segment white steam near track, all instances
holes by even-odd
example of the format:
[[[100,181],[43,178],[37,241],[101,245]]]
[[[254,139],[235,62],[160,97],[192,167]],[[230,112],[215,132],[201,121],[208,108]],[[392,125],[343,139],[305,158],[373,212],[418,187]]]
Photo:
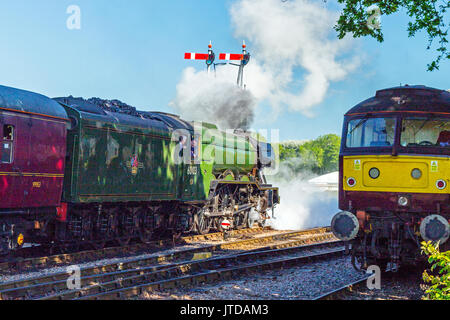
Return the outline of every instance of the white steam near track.
[[[271,220],[271,225],[274,229],[281,230],[300,230],[317,227],[329,226],[333,217],[338,211],[337,192],[323,191],[308,184],[308,181],[295,180],[289,183],[283,182],[277,182],[276,186],[280,188],[281,201],[275,210],[275,219]]]
[[[307,182],[315,176],[310,173],[296,173],[290,169],[286,163],[281,163],[279,173],[275,176],[267,176],[268,182],[273,184],[279,188],[281,200],[279,205],[275,208],[275,219],[270,220],[270,224],[274,229],[281,230],[302,230],[308,228],[329,226],[333,217],[338,211],[338,195],[337,191],[326,191]]]
[[[338,40],[334,28],[338,14],[327,9],[323,1],[295,0],[284,2],[277,0],[237,0],[230,7],[231,22],[236,39],[247,39],[252,59],[245,69],[244,82],[247,86],[247,91],[236,89],[237,67],[232,66],[218,67],[217,76],[190,68],[184,70],[182,78],[178,85],[175,99],[171,102],[171,106],[185,118],[195,120],[204,120],[218,123],[223,128],[235,128],[239,125],[243,128],[250,127],[254,116],[258,116],[256,109],[260,102],[267,101],[276,115],[287,108],[311,117],[313,107],[323,101],[332,82],[342,80],[358,67],[360,61],[358,56],[348,54],[352,48],[353,41],[349,39]]]

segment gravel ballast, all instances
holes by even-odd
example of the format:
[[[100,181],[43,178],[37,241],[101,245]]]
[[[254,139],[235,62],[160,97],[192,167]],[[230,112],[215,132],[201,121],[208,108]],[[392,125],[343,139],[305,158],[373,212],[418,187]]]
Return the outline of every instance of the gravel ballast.
[[[355,281],[363,278],[365,274],[355,271],[348,257],[342,257],[318,262],[282,270],[272,270],[225,282],[205,285],[194,288],[181,288],[160,292],[147,292],[140,296],[139,299],[188,300],[310,300]],[[364,285],[360,286],[355,292],[345,295],[340,299],[365,299],[369,300],[376,299],[420,299],[423,294],[420,273],[412,274],[406,277],[389,277],[382,281],[382,290],[370,290]]]

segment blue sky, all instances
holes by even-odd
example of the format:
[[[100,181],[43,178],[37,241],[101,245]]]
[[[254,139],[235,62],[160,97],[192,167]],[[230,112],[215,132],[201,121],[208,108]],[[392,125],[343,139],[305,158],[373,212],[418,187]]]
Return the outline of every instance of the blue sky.
[[[116,98],[144,110],[174,111],[167,105],[176,96],[176,86],[185,67],[192,66],[202,70],[204,64],[183,61],[183,52],[204,52],[210,39],[214,41],[216,52],[238,52],[242,39],[235,39],[230,21],[229,8],[233,0],[220,1],[200,0],[135,1],[105,0],[42,0],[38,1],[17,0],[0,2],[0,37],[2,41],[0,53],[0,84],[38,92],[51,97],[69,95],[88,97]],[[436,52],[426,50],[427,40],[425,34],[419,34],[414,38],[407,38],[406,26],[409,17],[402,13],[382,18],[382,25],[386,40],[382,45],[371,39],[359,39],[355,48],[366,57],[361,66],[342,81],[332,83],[323,102],[313,108],[314,117],[309,118],[297,112],[284,111],[275,119],[268,121],[262,107],[256,117],[254,127],[280,129],[280,140],[297,140],[310,139],[326,133],[340,133],[343,113],[358,102],[372,96],[377,89],[404,84],[422,84],[449,90],[450,63],[444,60],[439,71],[431,72],[426,71],[426,64],[432,61]],[[81,30],[70,30],[66,29],[67,7],[74,4],[81,8]],[[301,81],[302,71],[298,70],[297,78]],[[248,40],[249,51],[253,46]]]

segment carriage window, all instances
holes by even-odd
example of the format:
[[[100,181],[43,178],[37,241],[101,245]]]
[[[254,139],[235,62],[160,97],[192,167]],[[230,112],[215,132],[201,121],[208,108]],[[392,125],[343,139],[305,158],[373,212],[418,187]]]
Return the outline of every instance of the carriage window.
[[[396,118],[363,118],[349,121],[346,146],[350,148],[369,147],[384,147],[393,145],[395,136]]]
[[[450,119],[442,119],[432,118],[405,118],[402,123],[401,144],[404,147],[412,147],[416,146],[427,147],[450,147]]]
[[[14,130],[14,126],[10,125],[4,125],[3,128],[3,140],[1,144],[1,162],[4,163],[12,163],[13,159],[13,150]]]
[[[8,140],[12,141],[14,138],[14,126],[10,125],[4,125],[3,130],[3,140]]]

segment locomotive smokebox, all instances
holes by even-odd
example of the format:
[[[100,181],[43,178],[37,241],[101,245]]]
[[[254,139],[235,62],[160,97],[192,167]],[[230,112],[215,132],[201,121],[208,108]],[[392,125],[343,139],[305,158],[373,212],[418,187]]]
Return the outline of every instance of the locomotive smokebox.
[[[441,244],[445,243],[448,239],[450,235],[450,226],[447,220],[443,217],[439,215],[428,215],[421,223],[420,228],[420,232],[423,239],[427,241],[439,242]]]
[[[359,231],[359,224],[358,220],[355,215],[349,212],[345,211],[341,211],[333,217],[331,224],[331,228],[334,235],[339,239],[344,241],[348,241],[356,238]]]

